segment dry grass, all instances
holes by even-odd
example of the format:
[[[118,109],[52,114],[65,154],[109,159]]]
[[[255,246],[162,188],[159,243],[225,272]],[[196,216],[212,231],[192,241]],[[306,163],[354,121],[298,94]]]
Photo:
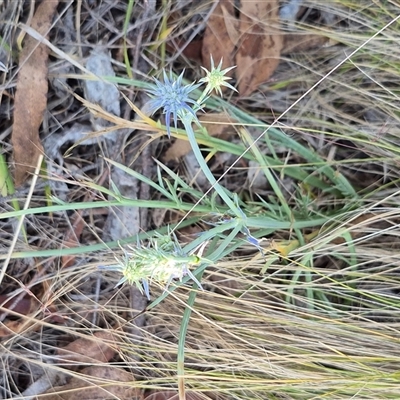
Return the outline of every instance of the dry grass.
[[[333,215],[336,224],[301,230],[275,230],[268,238],[266,258],[252,248],[234,251],[206,270],[202,281],[205,291],[197,293],[185,340],[185,386],[205,399],[398,399],[400,294],[399,263],[399,140],[398,83],[400,72],[400,51],[397,46],[398,22],[394,22],[380,35],[374,38],[288,112],[277,124],[292,139],[324,161],[318,168],[297,152],[264,137],[258,144],[260,151],[284,162],[274,173],[290,208],[305,216]],[[106,216],[114,211],[108,204],[106,189],[110,181],[107,171],[112,167],[99,154],[115,159],[102,144],[76,146],[63,164],[63,176],[49,177],[68,188],[57,212],[32,213],[33,208],[59,204],[46,195],[47,180],[39,179],[26,218],[27,240],[20,236],[0,291],[15,302],[12,308],[1,296],[0,398],[26,399],[35,382],[51,382],[60,396],[73,376],[105,389],[113,383],[126,390],[139,389],[142,396],[168,389],[177,390],[177,358],[182,320],[191,290],[187,285],[177,288],[160,303],[143,313],[143,302],[129,286],[113,289],[119,276],[98,273],[97,266],[115,263],[113,255],[121,255],[114,237],[104,237]],[[270,123],[335,66],[399,14],[400,6],[396,1],[372,2],[367,8],[356,1],[306,2],[311,12],[296,28],[305,33],[320,33],[330,38],[330,45],[284,56],[272,80],[249,98],[234,99],[245,115]],[[188,76],[200,77],[198,65],[183,52],[184,43],[189,43],[207,15],[208,2],[189,4],[176,1],[149,13],[136,1],[127,40],[133,79],[145,82],[165,65],[177,72],[186,67]],[[100,44],[111,50],[114,71],[121,79],[127,76],[123,55],[124,23],[127,11],[127,2],[62,2],[50,41],[56,48],[74,58],[82,68],[91,48]],[[87,109],[71,92],[83,95],[79,69],[70,69],[70,62],[59,55],[51,63],[51,73],[65,79],[72,91],[64,91],[51,82],[48,110],[41,138],[68,129],[75,122],[89,122]],[[2,29],[4,59],[12,71],[2,83],[0,141],[4,154],[10,154],[10,132],[16,76],[18,23],[29,20],[29,7],[23,1],[3,3],[2,18],[11,22]],[[248,163],[239,163],[223,181],[230,189],[237,190],[255,214],[264,206],[257,195],[270,205],[263,210],[278,215],[285,212],[269,185],[262,190],[252,186],[247,177]],[[169,145],[153,125],[144,139],[128,133],[121,149],[125,163],[143,174],[149,153],[160,159]],[[318,169],[328,166],[348,179],[358,196],[337,195],[333,190],[315,190],[310,184],[286,175],[284,169],[290,166],[331,183]],[[82,367],[95,363],[79,357],[72,368],[59,354],[60,349],[75,342],[74,353],[106,343],[111,347],[93,350],[92,358],[100,365],[116,372],[105,377],[83,373]],[[0,219],[0,260],[4,259],[15,233],[14,218]],[[140,109],[145,101],[139,84],[133,87],[119,83],[118,88]],[[175,21],[174,29],[162,41],[162,19],[169,14]],[[178,222],[185,214],[165,209],[163,224]],[[81,211],[79,204],[103,200],[105,206]],[[216,176],[229,167],[224,158],[213,163]],[[150,211],[144,230],[154,229],[156,216]],[[1,202],[1,213],[12,212],[10,197]],[[110,390],[97,398],[129,398]],[[135,119],[124,100],[121,118]],[[17,198],[23,203],[30,184],[17,190]],[[153,285],[152,299],[162,296],[163,288]],[[169,166],[189,182],[180,165]],[[143,201],[159,200],[160,195],[152,191]],[[145,129],[146,124],[133,121],[130,129]],[[74,248],[70,266],[66,257],[68,245]],[[180,232],[183,241],[199,230]],[[187,203],[194,202],[195,194],[182,196]],[[74,23],[79,12],[81,24],[77,32]],[[132,373],[124,384],[121,371]],[[102,243],[113,240],[110,251]],[[111,357],[100,357],[112,348]],[[47,164],[55,165],[57,160],[46,159]],[[317,14],[324,18],[316,25]],[[139,158],[147,148],[146,158]]]

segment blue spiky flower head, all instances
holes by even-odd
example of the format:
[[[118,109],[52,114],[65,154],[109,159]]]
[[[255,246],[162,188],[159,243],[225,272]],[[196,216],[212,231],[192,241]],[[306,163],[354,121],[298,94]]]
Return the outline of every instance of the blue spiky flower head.
[[[155,78],[156,88],[148,90],[148,92],[152,98],[148,104],[151,114],[153,114],[157,111],[162,108],[163,112],[166,116],[167,135],[170,137],[170,132],[171,114],[173,119],[175,127],[176,129],[178,118],[183,118],[188,113],[192,115],[194,121],[198,122],[194,109],[189,104],[195,105],[196,101],[190,98],[189,94],[194,90],[200,86],[200,84],[195,84],[183,85],[182,81],[184,72],[184,70],[175,81],[172,74],[172,71],[168,78],[168,76],[164,69],[163,74],[163,83]]]

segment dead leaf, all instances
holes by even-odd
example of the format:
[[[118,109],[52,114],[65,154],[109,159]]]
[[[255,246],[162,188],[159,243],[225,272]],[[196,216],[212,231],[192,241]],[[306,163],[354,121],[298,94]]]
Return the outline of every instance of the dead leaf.
[[[178,392],[174,391],[157,391],[159,392],[154,392],[145,398],[145,400],[179,400],[179,396]],[[186,392],[185,394],[186,400],[203,400],[204,396],[194,392]]]
[[[168,211],[168,209],[164,208],[159,208],[151,210],[152,223],[153,222],[157,228],[163,226],[165,219],[166,214]]]
[[[48,80],[47,81],[48,69],[47,63],[48,61],[49,49],[44,44],[40,44],[29,35],[25,40],[23,49],[20,56],[20,70],[18,76],[14,107],[14,120],[12,136],[12,142],[14,154],[15,170],[15,183],[17,186],[22,184],[29,173],[33,171],[37,164],[39,155],[43,153],[43,148],[39,138],[39,130],[47,104]],[[53,16],[58,4],[58,0],[45,0],[38,7],[32,21],[31,27],[44,36],[48,34],[51,26]]]
[[[264,0],[259,2],[255,1],[245,1],[241,2],[240,16],[240,26],[241,40],[238,46],[238,52],[236,58],[238,87],[239,93],[243,96],[249,95],[258,88],[260,84],[267,81],[275,70],[279,63],[280,59],[280,54],[283,43],[283,37],[279,30],[279,7],[278,0]]]
[[[269,79],[279,63],[283,40],[283,36],[280,31],[279,18],[279,0],[242,1],[237,19],[235,15],[234,0],[220,0],[209,20],[204,36],[202,52],[204,66],[208,69],[210,68],[210,54],[217,64],[222,57],[224,68],[236,65],[236,69],[232,70],[230,76],[236,75],[240,95],[245,96],[251,94],[262,83]]]
[[[143,398],[139,389],[134,387],[134,376],[120,368],[105,366],[91,366],[80,371],[80,376],[73,377],[68,384],[61,386],[55,387],[46,392],[46,396],[42,396],[47,400],[78,400],[89,399],[94,400],[98,399],[102,400],[107,399],[134,400],[139,400]],[[54,395],[48,395],[54,393]]]
[[[223,139],[226,139],[235,132],[235,128],[231,125],[240,122],[232,116],[225,112],[220,113],[208,113],[203,115],[199,118],[201,125],[206,127],[208,135],[214,137],[219,137]]]
[[[217,65],[222,58],[223,62],[223,68],[226,68],[235,65],[235,59],[234,54],[235,48],[234,37],[229,33],[233,31],[238,31],[239,25],[237,20],[234,15],[235,10],[232,0],[220,0],[214,11],[209,18],[203,40],[202,53],[203,64],[209,71],[211,67],[210,56],[212,56]],[[233,76],[234,72],[231,71],[226,75]]]
[[[201,65],[202,61],[202,50],[203,40],[194,40],[189,43],[185,40],[177,38],[174,42],[168,41],[166,44],[167,51],[171,53],[176,53],[176,49],[182,49],[183,47],[182,55],[193,61],[194,61]]]
[[[14,336],[15,334],[19,334],[26,326],[25,322],[20,320],[14,321],[6,320],[5,322],[1,324],[0,329],[0,338],[6,338],[4,337]]]
[[[0,309],[10,309],[16,313],[24,315],[28,315],[32,310],[38,306],[38,304],[35,297],[26,294],[22,297],[19,296],[15,299],[10,297],[6,295],[0,295]]]
[[[95,363],[104,363],[109,361],[115,354],[115,350],[111,348],[107,342],[115,342],[112,334],[108,332],[104,332],[100,331],[95,333],[93,337],[81,338],[78,339],[64,347],[59,349],[58,352],[59,359],[65,360],[67,362],[72,366],[74,365],[79,366],[80,364]]]
[[[3,316],[6,317],[4,321],[0,326],[0,338],[20,333],[29,329],[39,329],[38,325],[35,326],[34,321],[29,318],[19,318],[16,320],[9,320],[8,318],[10,314],[14,319],[19,313],[22,317],[28,315],[36,311],[39,305],[36,297],[22,292],[15,296],[11,297],[4,295],[0,295],[0,310]]]
[[[69,248],[78,247],[79,245],[79,239],[82,233],[85,226],[85,222],[82,216],[82,210],[78,210],[72,219],[71,224],[72,229],[68,231],[65,238],[63,242],[63,247]],[[66,255],[62,257],[62,268],[66,268],[70,267],[74,265],[75,259],[75,255]]]
[[[289,54],[297,52],[303,52],[307,51],[311,49],[319,48],[326,45],[330,45],[330,39],[321,35],[311,34],[302,35],[298,34],[288,34],[284,36],[284,42],[283,47],[281,53],[282,55]],[[332,44],[335,44],[332,40]]]
[[[225,139],[234,131],[231,124],[237,122],[234,118],[226,113],[212,114],[206,114],[199,118],[201,125],[207,127],[207,132],[209,136],[225,138]],[[163,162],[169,162],[174,160],[178,160],[187,155],[193,149],[187,139],[177,139],[170,147],[165,153],[163,158]]]
[[[188,140],[181,139],[177,139],[168,149],[165,153],[162,159],[164,163],[165,162],[168,162],[178,160],[182,157],[189,153],[192,149],[192,148]]]

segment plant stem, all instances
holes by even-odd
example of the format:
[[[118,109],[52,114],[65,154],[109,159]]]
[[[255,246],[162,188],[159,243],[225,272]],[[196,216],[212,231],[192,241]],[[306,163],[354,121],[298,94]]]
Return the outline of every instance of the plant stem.
[[[212,173],[209,168],[202,155],[199,147],[195,137],[195,134],[192,127],[193,117],[189,114],[187,114],[181,118],[183,123],[193,151],[198,162],[203,172],[212,186],[217,192],[236,217],[242,219],[244,214],[242,212],[227,193],[225,189],[221,186]]]

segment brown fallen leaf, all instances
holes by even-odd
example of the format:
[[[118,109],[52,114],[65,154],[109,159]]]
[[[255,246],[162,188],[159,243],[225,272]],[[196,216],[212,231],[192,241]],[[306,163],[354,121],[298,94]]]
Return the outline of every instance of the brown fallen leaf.
[[[65,238],[62,243],[63,247],[71,248],[79,246],[79,239],[82,233],[85,226],[85,222],[82,216],[82,210],[78,210],[72,218],[71,223],[71,228],[66,234]],[[62,268],[67,268],[73,266],[75,262],[75,255],[66,255],[62,257]]]
[[[203,40],[194,40],[189,43],[185,40],[176,39],[176,43],[171,43],[169,40],[166,44],[167,51],[171,53],[175,53],[177,49],[182,49],[183,47],[182,55],[195,62],[201,65],[202,61],[202,50]]]
[[[283,47],[281,53],[282,55],[294,53],[299,52],[304,52],[311,49],[319,48],[326,45],[330,46],[336,44],[333,40],[331,40],[327,37],[315,34],[307,34],[303,35],[296,33],[298,34],[288,34],[284,36],[284,42]]]
[[[186,155],[191,151],[192,151],[192,148],[188,140],[182,139],[177,139],[167,150],[162,158],[163,162],[169,162],[174,160],[178,160]]]
[[[175,391],[155,391],[145,398],[145,400],[179,400],[179,395],[180,394]],[[205,396],[194,392],[186,392],[185,395],[186,400],[203,400]]]
[[[20,70],[18,76],[14,107],[14,120],[12,136],[12,142],[14,155],[15,171],[15,182],[16,186],[21,185],[24,181],[29,173],[33,171],[37,164],[39,155],[43,153],[43,148],[39,138],[39,130],[47,104],[48,80],[47,81],[48,69],[47,63],[48,61],[49,50],[44,44],[40,44],[29,35],[25,40],[23,49],[20,56]],[[38,7],[32,21],[31,27],[40,33],[41,35],[46,36],[51,26],[53,16],[58,4],[58,0],[44,0]]]
[[[0,338],[4,338],[18,334],[26,328],[26,324],[22,321],[21,320],[13,321],[7,320],[1,324],[0,329]]]
[[[209,136],[217,137],[226,138],[234,131],[231,124],[238,121],[235,121],[231,115],[230,117],[227,113],[212,114],[206,114],[200,117],[199,120],[202,126],[206,127]],[[182,139],[177,139],[165,153],[163,157],[163,162],[169,162],[173,160],[177,160],[183,157],[193,150],[188,140]]]
[[[104,363],[109,361],[115,354],[115,350],[111,348],[107,342],[113,342],[114,340],[113,335],[108,332],[104,332],[100,331],[95,333],[92,337],[80,338],[70,343],[66,346],[58,350],[59,359],[65,360],[67,362],[72,366],[78,367],[80,364],[95,363]]]
[[[262,83],[268,80],[279,64],[281,51],[283,43],[283,36],[280,31],[279,8],[279,0],[241,1],[239,10],[235,10],[234,0],[220,0],[209,19],[204,36],[202,52],[203,65],[210,70],[210,54],[216,63],[223,59],[222,69],[234,65],[238,67],[230,72],[229,76],[236,76],[240,95],[245,96],[251,94]]]
[[[234,53],[237,39],[232,32],[238,32],[239,24],[234,14],[235,12],[233,1],[229,0],[220,0],[208,21],[205,33],[203,38],[202,53],[202,58],[204,67],[209,70],[211,67],[210,56],[212,56],[217,66],[221,58],[223,61],[222,69],[235,65],[235,57]],[[230,71],[227,76],[234,76],[234,71]]]
[[[240,122],[226,112],[222,112],[220,113],[208,113],[203,115],[199,118],[201,125],[206,127],[208,135],[214,137],[218,137],[226,139],[235,132],[235,128],[231,125]]]
[[[241,36],[236,57],[238,89],[241,96],[245,96],[250,94],[256,90],[260,84],[267,81],[273,73],[278,65],[280,60],[280,55],[283,43],[283,36],[279,31],[279,7],[278,0],[264,0],[262,1],[242,1],[240,12],[240,25],[239,29]]]
[[[81,400],[88,399],[93,400],[97,399],[101,400],[108,399],[131,400],[140,400],[144,398],[134,384],[134,376],[130,373],[118,368],[106,366],[92,366],[83,369],[80,373],[79,377],[73,377],[67,385],[55,387],[46,392],[44,398],[47,400]]]
[[[24,315],[29,314],[34,308],[38,306],[38,304],[35,297],[27,295],[26,293],[23,297],[17,296],[16,300],[15,298],[10,298],[6,295],[0,295],[0,308],[2,312],[4,308],[12,310],[17,313]]]

